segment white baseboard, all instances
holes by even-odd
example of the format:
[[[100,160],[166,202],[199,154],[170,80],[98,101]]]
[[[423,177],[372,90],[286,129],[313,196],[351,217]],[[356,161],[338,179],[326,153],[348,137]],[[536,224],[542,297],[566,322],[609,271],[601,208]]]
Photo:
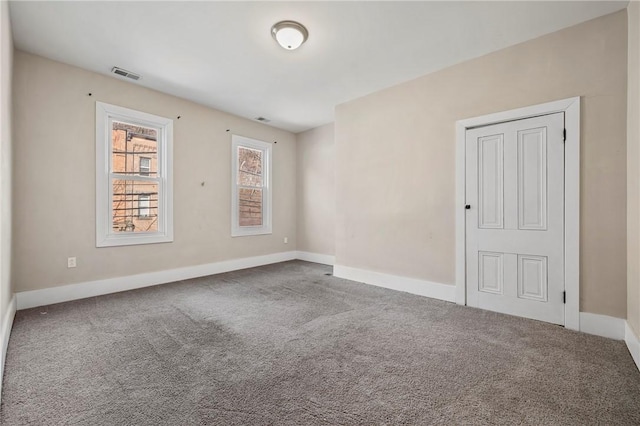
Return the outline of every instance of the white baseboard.
[[[333,266],[335,263],[335,256],[321,254],[302,251],[297,251],[297,259],[305,261]]]
[[[456,302],[456,286],[437,283],[411,278],[381,273],[339,265],[334,265],[334,276],[377,286],[451,302]],[[619,340],[625,339],[625,320],[604,315],[580,312],[580,331],[586,333]]]
[[[412,278],[398,276],[366,270],[339,265],[334,265],[334,276],[337,277],[385,288],[401,291],[418,295],[451,302],[455,302],[456,298],[456,289],[455,285],[448,285]]]
[[[16,294],[18,310],[36,307],[124,291],[177,281],[254,267],[297,259],[297,252],[291,251],[253,257],[236,259],[207,264],[140,274],[79,283],[38,290],[20,292]]]
[[[584,312],[580,312],[580,331],[586,333],[614,339],[619,340],[623,340],[625,336],[625,321],[624,319]]]
[[[0,356],[0,397],[1,399],[3,376],[9,340],[16,312],[16,297],[14,294],[9,304],[7,310],[0,326],[0,337],[2,346]]]
[[[4,357],[12,324],[16,309],[20,310],[140,288],[248,268],[298,259],[323,264],[334,265],[335,256],[299,251],[290,251],[253,257],[236,259],[194,266],[79,283],[38,290],[18,292],[12,300],[1,330],[3,347],[1,367],[4,365]],[[371,271],[339,265],[335,265],[334,276],[386,288],[451,302],[456,302],[456,286]],[[638,340],[623,319],[590,313],[580,312],[580,331],[587,333],[619,340],[626,340],[629,347]],[[634,358],[638,362],[640,346],[636,345],[638,349]]]
[[[640,370],[640,340],[636,334],[635,334],[633,329],[629,325],[625,320],[625,335],[624,339],[630,353],[638,369]]]

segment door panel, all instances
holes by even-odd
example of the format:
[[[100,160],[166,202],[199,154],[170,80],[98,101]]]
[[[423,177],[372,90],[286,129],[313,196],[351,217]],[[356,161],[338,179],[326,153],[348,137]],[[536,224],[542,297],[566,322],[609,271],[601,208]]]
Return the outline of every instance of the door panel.
[[[547,200],[547,151],[546,128],[518,131],[518,172],[519,220],[519,229],[526,230],[546,230],[547,214],[546,204]]]
[[[524,299],[546,302],[548,301],[547,295],[548,291],[547,270],[547,256],[518,255],[518,297]]]
[[[503,294],[503,253],[483,252],[479,252],[479,291],[497,294]]]
[[[467,210],[466,225],[467,253],[467,299],[468,305],[559,324],[564,324],[564,145],[563,141],[564,113],[559,113],[468,130],[466,136],[466,199],[471,208]]]
[[[479,146],[478,151],[478,171],[479,227],[481,228],[503,228],[503,202],[504,198],[503,187],[503,139],[502,135],[496,135],[480,138],[478,141]]]

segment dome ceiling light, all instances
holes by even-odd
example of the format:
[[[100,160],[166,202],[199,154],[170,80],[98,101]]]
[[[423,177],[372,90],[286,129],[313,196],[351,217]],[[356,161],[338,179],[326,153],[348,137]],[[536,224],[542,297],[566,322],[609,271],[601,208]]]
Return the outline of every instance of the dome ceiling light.
[[[301,24],[294,21],[280,21],[271,27],[271,33],[274,39],[286,50],[295,50],[307,40],[308,36],[308,30]]]

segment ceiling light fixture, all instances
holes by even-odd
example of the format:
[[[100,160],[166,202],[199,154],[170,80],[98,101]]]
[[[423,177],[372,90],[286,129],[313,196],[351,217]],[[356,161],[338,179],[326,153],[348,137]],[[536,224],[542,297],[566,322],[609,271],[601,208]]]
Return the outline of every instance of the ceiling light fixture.
[[[307,40],[308,36],[308,30],[301,24],[294,21],[280,21],[271,27],[271,33],[274,39],[286,50],[295,50]]]

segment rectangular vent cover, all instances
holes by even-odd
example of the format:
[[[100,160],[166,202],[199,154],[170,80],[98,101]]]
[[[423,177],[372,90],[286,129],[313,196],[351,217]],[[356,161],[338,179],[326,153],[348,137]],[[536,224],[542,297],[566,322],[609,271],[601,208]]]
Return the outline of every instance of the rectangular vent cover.
[[[140,75],[136,74],[118,67],[113,67],[111,71],[112,73],[125,77],[135,80],[139,80],[141,77]]]

